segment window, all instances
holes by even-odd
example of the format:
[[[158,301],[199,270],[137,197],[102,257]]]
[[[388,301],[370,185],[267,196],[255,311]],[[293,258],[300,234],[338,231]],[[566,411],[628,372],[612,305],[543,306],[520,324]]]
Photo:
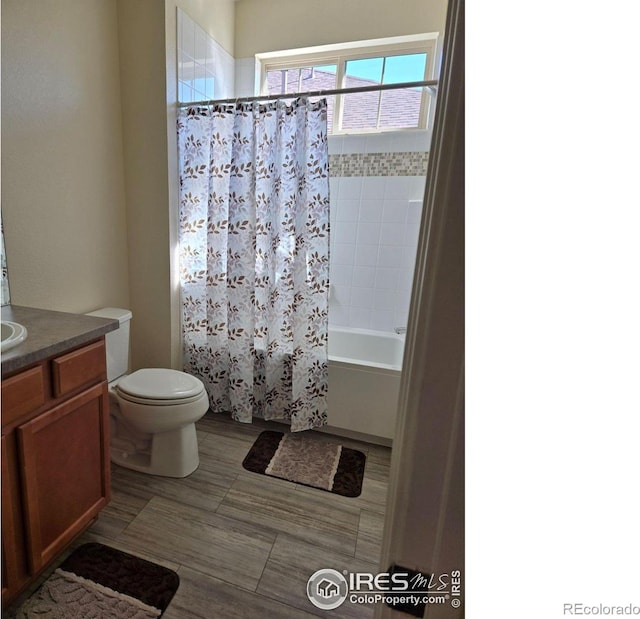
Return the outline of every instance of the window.
[[[328,64],[326,65],[315,65],[293,68],[270,69],[266,71],[266,94],[289,94],[300,92],[334,89],[337,83],[337,64]],[[328,96],[328,132],[332,132],[335,103],[335,96]]]
[[[301,92],[411,82],[433,79],[435,66],[435,52],[438,35],[430,34],[371,41],[363,43],[327,46],[257,55],[262,65],[262,94],[290,94]],[[379,132],[391,130],[426,128],[432,95],[426,88],[399,88],[389,90],[328,96],[328,117],[329,133],[337,134],[344,133]]]

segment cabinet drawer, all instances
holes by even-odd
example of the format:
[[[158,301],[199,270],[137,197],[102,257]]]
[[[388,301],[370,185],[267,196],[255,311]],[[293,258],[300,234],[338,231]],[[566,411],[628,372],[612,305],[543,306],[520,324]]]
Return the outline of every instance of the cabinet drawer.
[[[69,393],[78,388],[94,382],[106,379],[106,361],[104,340],[102,340],[52,360],[52,379],[54,396],[57,398]]]
[[[43,372],[43,366],[37,366],[3,380],[1,389],[2,399],[2,406],[3,426],[38,408],[45,403],[45,384]]]

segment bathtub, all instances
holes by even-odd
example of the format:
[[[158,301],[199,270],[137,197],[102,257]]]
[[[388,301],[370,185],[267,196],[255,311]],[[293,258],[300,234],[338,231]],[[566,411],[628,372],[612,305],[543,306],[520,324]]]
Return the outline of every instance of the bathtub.
[[[365,438],[389,445],[395,431],[396,414],[404,347],[404,336],[393,333],[330,326],[328,344],[329,362],[328,411],[328,430],[357,438],[361,435]]]

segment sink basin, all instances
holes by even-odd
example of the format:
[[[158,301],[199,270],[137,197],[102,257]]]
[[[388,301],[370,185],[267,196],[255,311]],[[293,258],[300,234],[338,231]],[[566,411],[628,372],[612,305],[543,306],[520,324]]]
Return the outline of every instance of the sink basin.
[[[1,321],[1,334],[0,351],[5,351],[21,343],[27,338],[27,329],[23,326],[17,323],[9,321]]]

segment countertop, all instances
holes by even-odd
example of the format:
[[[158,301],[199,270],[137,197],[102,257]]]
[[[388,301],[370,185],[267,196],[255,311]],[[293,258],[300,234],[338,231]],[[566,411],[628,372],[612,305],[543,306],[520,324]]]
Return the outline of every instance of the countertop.
[[[2,306],[1,316],[3,320],[16,322],[27,328],[28,336],[24,342],[2,354],[1,363],[3,377],[42,360],[92,341],[119,327],[118,320],[11,305]]]

